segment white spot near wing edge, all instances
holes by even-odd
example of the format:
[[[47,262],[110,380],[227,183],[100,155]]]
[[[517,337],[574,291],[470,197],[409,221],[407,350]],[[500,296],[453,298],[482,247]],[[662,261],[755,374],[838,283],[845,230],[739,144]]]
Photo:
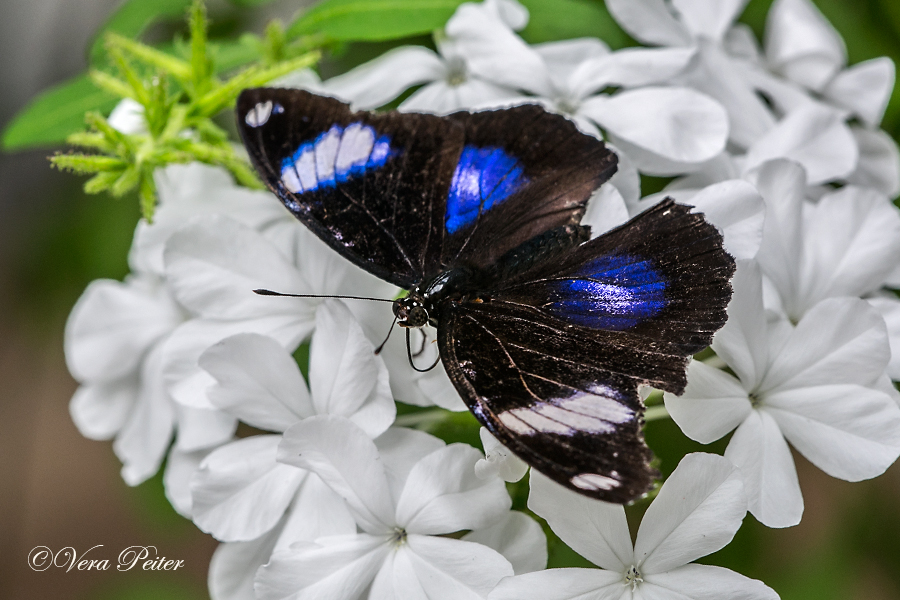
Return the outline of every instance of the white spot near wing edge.
[[[610,477],[594,473],[582,473],[571,478],[570,481],[574,486],[580,489],[594,491],[604,490],[607,491],[617,488],[622,484],[619,481]]]
[[[253,127],[259,127],[265,124],[271,116],[273,108],[273,104],[271,100],[259,103],[257,103],[245,116],[245,121],[248,126]]]

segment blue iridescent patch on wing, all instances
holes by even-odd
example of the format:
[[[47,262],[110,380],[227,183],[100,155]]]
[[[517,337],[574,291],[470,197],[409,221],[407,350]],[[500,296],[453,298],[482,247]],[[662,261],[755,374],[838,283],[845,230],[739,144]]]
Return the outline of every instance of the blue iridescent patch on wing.
[[[523,174],[523,167],[516,159],[498,147],[481,147],[465,145],[455,170],[448,195],[445,219],[447,233],[453,234],[469,225],[474,223],[481,211],[487,211],[510,196],[523,186],[528,180]]]
[[[583,265],[573,278],[551,282],[553,301],[545,307],[551,314],[563,320],[587,327],[618,331],[630,328],[644,320],[660,313],[667,304],[665,294],[667,282],[664,276],[654,268],[652,261],[624,254],[599,257]]]
[[[373,127],[357,122],[344,127],[336,124],[313,140],[303,143],[289,156],[284,158],[281,165],[281,181],[290,192],[297,194],[330,187],[371,170],[383,166],[390,157],[397,153],[390,145],[391,139],[386,135],[379,136]]]

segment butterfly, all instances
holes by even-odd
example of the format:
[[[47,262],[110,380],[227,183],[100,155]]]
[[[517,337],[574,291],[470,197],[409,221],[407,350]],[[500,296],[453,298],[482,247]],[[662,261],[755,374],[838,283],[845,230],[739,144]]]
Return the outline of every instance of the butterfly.
[[[608,502],[629,503],[651,490],[658,475],[642,433],[644,406],[637,389],[644,384],[677,394],[685,390],[687,358],[709,345],[714,334],[725,322],[735,264],[716,228],[688,207],[666,199],[619,227],[594,239],[580,222],[591,194],[617,171],[617,157],[599,139],[580,133],[573,123],[534,104],[481,112],[459,112],[443,117],[428,114],[355,112],[338,100],[298,90],[261,88],[242,91],[237,104],[238,129],[258,174],[292,214],[341,255],[371,273],[410,292],[392,305],[401,327],[436,326],[440,358],[451,381],[476,418],[506,447],[540,472],[572,490]]]

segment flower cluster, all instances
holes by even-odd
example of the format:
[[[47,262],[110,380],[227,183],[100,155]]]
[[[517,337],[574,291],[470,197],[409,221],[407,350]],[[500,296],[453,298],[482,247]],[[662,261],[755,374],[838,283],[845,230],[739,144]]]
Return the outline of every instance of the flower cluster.
[[[619,172],[593,196],[584,220],[598,236],[667,196],[694,206],[722,231],[727,249],[738,261],[728,321],[702,359],[691,362],[683,396],[665,395],[665,408],[688,437],[708,444],[735,430],[724,456],[688,455],[658,492],[632,545],[622,507],[582,498],[532,472],[527,512],[513,511],[504,481],[519,481],[527,468],[483,430],[483,451],[405,426],[416,420],[397,416],[397,402],[428,408],[418,425],[465,408],[442,369],[419,374],[408,367],[404,340],[396,335],[374,354],[392,320],[388,303],[255,296],[249,290],[265,288],[300,294],[394,297],[401,291],[346,262],[297,222],[269,193],[238,187],[223,169],[197,164],[170,166],[153,174],[160,201],[152,225],[142,221],[135,232],[127,280],[93,282],[73,309],[66,331],[66,358],[80,386],[70,405],[73,419],[85,437],[113,440],[125,482],[135,486],[165,467],[166,492],[175,509],[222,542],[209,569],[213,599],[552,598],[778,598],[766,585],[718,567],[688,564],[728,544],[748,510],[765,525],[785,528],[801,521],[803,502],[788,443],[826,473],[851,482],[879,475],[900,456],[900,398],[891,379],[900,379],[900,301],[891,289],[900,287],[900,214],[890,200],[900,192],[900,152],[879,124],[894,84],[894,66],[886,57],[848,67],[843,40],[809,0],[775,0],[762,44],[737,20],[743,0],[606,0],[612,16],[642,47],[615,51],[593,38],[529,45],[518,34],[530,16],[515,0],[462,4],[436,38],[436,49],[405,46],[325,82],[307,70],[285,80],[372,110],[407,93],[398,110],[439,113],[536,103],[572,119],[583,132],[605,139],[619,156]],[[601,569],[547,569],[546,534],[530,514],[538,515],[569,546]],[[664,192],[641,198],[641,174],[673,178]],[[435,345],[424,336],[422,364],[435,360]],[[121,114],[109,122],[141,127]],[[239,421],[254,434],[235,436]]]

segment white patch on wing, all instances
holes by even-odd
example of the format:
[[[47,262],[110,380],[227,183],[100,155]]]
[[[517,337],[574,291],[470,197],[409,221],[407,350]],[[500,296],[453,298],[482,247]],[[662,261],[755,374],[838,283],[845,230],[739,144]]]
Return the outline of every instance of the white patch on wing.
[[[616,399],[619,394],[614,390],[601,385],[591,387],[591,393],[581,391],[567,398],[551,398],[544,402],[539,402],[527,407],[512,409],[501,413],[498,417],[503,424],[520,434],[531,435],[538,433],[547,433],[573,435],[578,432],[607,434],[615,432],[617,424],[625,423],[634,419],[635,415],[633,410]],[[532,428],[527,430],[521,426],[522,421]]]
[[[596,491],[601,490],[612,490],[622,485],[618,480],[602,475],[594,473],[582,473],[571,478],[570,481],[574,486],[580,489]]]
[[[315,155],[315,151],[311,148],[306,148],[294,164],[297,173],[304,190],[310,190],[316,188],[318,181],[316,176]]]
[[[339,176],[343,177],[355,166],[365,166],[375,142],[374,130],[370,127],[355,122],[345,129],[341,138],[335,164],[335,170]]]
[[[315,166],[317,179],[319,184],[333,183],[336,158],[341,139],[341,128],[334,124],[325,135],[315,145]]]
[[[246,124],[251,127],[259,127],[265,124],[271,116],[273,108],[273,104],[271,100],[259,103],[258,103],[246,114],[245,119]]]
[[[506,411],[498,414],[498,420],[506,427],[517,434],[524,435],[529,435],[537,432],[514,415],[512,411]]]
[[[300,193],[303,189],[296,171],[293,165],[287,165],[282,170],[282,182],[289,191],[293,193]]]

